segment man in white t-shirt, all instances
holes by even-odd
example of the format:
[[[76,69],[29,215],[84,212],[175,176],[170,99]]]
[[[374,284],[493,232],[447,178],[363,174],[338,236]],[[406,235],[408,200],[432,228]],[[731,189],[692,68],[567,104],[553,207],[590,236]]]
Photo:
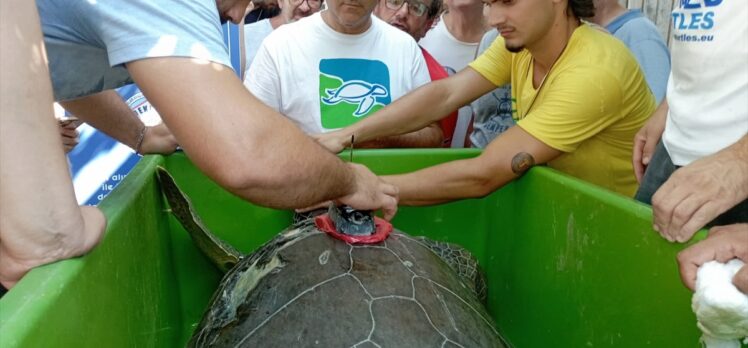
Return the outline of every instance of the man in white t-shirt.
[[[371,15],[377,0],[362,0],[354,4],[339,0],[330,0],[327,10],[276,29],[268,36],[260,48],[245,79],[245,86],[264,103],[285,115],[306,133],[311,134],[322,133],[345,127],[373,114],[380,109],[412,90],[430,81],[425,61],[417,44],[410,36]],[[400,136],[379,139],[365,145],[373,147],[437,147],[441,145],[442,131],[436,123],[420,130]]]
[[[682,1],[673,12],[672,68],[665,99],[649,121],[636,136],[633,160],[638,179],[646,168],[637,197],[640,201],[653,204],[654,228],[669,241],[686,242],[699,229],[707,225],[724,225],[748,221],[748,63],[748,25],[745,19],[748,15],[748,4],[744,1]]]

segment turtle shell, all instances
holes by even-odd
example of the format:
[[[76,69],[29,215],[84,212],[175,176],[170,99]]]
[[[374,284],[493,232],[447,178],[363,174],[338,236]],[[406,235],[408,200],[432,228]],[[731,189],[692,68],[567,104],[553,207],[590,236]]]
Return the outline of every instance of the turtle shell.
[[[396,229],[384,243],[366,245],[352,245],[333,238],[318,230],[310,219],[299,223],[281,233],[253,253],[243,258],[223,278],[204,316],[189,343],[191,347],[468,347],[505,347],[504,343],[476,292],[476,286],[463,278],[436,252],[449,249],[445,245],[409,236]],[[459,253],[448,251],[450,255],[460,260]],[[458,264],[468,264],[475,261],[458,260]]]

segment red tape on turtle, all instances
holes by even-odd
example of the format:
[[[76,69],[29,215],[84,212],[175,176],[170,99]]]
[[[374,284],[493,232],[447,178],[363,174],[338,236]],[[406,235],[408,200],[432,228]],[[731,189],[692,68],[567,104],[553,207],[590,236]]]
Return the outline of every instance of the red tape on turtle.
[[[370,235],[362,236],[349,235],[338,232],[328,214],[323,214],[315,217],[315,224],[317,228],[327,233],[337,239],[353,244],[374,244],[384,241],[392,231],[393,227],[392,224],[385,220],[378,217],[374,217],[375,229],[375,233]]]

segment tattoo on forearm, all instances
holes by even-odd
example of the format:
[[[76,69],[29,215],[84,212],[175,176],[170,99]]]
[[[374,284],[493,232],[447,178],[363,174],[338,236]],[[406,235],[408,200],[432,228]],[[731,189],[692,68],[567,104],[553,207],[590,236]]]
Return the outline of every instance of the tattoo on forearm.
[[[524,152],[520,152],[515,155],[512,159],[511,164],[511,168],[514,174],[520,176],[524,174],[530,168],[535,165],[535,161],[532,155],[528,153]]]

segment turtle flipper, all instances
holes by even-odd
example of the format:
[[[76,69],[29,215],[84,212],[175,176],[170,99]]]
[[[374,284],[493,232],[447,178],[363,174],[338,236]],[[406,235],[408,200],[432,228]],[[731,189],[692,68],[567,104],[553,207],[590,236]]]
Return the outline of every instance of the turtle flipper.
[[[423,237],[418,237],[417,240],[430,249],[449,265],[467,285],[472,288],[480,301],[485,304],[487,303],[487,285],[485,275],[479,265],[477,260],[473,254],[466,249],[458,245],[451,243],[436,241]]]
[[[157,167],[157,173],[161,188],[171,208],[171,211],[190,236],[199,249],[216,265],[218,269],[225,273],[235,265],[241,259],[242,255],[233,247],[213,234],[202,222],[200,218],[195,212],[188,198],[179,188],[171,175],[162,167]]]

